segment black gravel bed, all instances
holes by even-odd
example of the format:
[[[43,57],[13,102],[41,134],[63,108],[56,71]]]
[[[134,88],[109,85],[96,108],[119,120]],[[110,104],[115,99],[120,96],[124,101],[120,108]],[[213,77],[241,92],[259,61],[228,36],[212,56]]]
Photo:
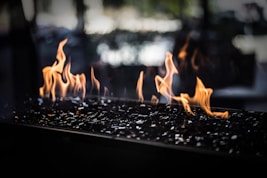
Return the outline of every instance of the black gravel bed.
[[[198,105],[191,108],[195,115],[188,115],[179,103],[167,104],[163,103],[159,103],[155,105],[150,103],[101,97],[93,97],[87,98],[83,101],[74,98],[62,101],[58,99],[54,102],[48,99],[36,98],[30,98],[21,105],[14,109],[12,117],[12,122],[37,126],[63,129],[102,135],[106,135],[128,139],[140,140],[171,145],[176,145],[196,148],[211,151],[224,153],[232,155],[262,158],[266,158],[267,132],[267,113],[263,112],[248,111],[231,109],[217,108],[212,108],[212,111],[229,111],[229,117],[225,119],[213,116],[208,116]]]

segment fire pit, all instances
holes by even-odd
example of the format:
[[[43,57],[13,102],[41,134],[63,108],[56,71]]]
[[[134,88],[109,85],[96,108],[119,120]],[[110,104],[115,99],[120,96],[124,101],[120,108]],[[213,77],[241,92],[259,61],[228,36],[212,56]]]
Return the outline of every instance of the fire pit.
[[[248,157],[262,158],[266,156],[265,148],[267,142],[266,119],[267,113],[261,112],[254,112],[235,110],[230,110],[229,119],[222,119],[219,117],[209,116],[199,107],[193,107],[194,116],[187,114],[183,109],[182,105],[175,103],[171,105],[167,104],[159,104],[155,105],[148,103],[142,103],[135,101],[131,101],[117,100],[113,98],[98,98],[96,97],[87,99],[82,102],[74,99],[63,101],[58,100],[54,101],[39,98],[27,100],[24,104],[24,109],[21,111],[18,110],[14,112],[13,121],[16,123],[42,127],[62,129],[84,133],[99,134],[104,136],[108,136],[145,142],[151,142],[155,144],[170,146],[175,146],[194,147],[200,150],[204,150],[218,153]],[[221,111],[219,107],[214,109]]]
[[[29,154],[34,157],[29,160],[36,163],[30,167],[41,171],[49,161],[50,167],[48,171],[56,170],[62,175],[66,173],[87,172],[91,173],[99,169],[104,169],[119,173],[133,171],[138,174],[144,172],[153,175],[159,173],[172,174],[177,171],[181,175],[198,175],[202,171],[207,172],[211,170],[219,171],[226,170],[220,174],[226,175],[230,173],[241,175],[250,173],[254,175],[263,174],[262,165],[266,163],[266,138],[267,134],[266,113],[235,110],[229,110],[229,118],[225,119],[215,116],[209,116],[199,107],[193,105],[192,110],[196,115],[188,115],[179,103],[154,105],[150,103],[117,99],[105,97],[91,97],[82,101],[74,98],[67,100],[57,100],[53,102],[49,99],[31,98],[15,111],[9,124],[14,132],[13,136],[18,142],[19,150],[12,153],[22,160],[29,159]],[[219,112],[223,108],[212,108]],[[22,163],[18,162],[23,167]]]
[[[172,88],[173,75],[179,73],[172,60],[172,54],[167,52],[165,61],[166,71],[164,76],[156,75],[155,80],[156,91],[166,98],[167,102],[162,104],[154,94],[149,101],[144,100],[142,91],[144,72],[141,70],[137,83],[136,89],[138,100],[125,99],[109,96],[100,96],[100,83],[95,76],[93,66],[91,70],[91,92],[89,96],[86,95],[86,76],[82,74],[74,75],[70,73],[70,63],[64,65],[66,57],[63,51],[63,47],[68,40],[63,40],[59,45],[57,56],[57,60],[54,65],[43,68],[44,84],[40,89],[40,97],[28,99],[14,109],[11,118],[6,126],[16,131],[10,135],[14,138],[23,151],[29,154],[39,154],[32,161],[41,165],[31,165],[36,169],[46,166],[45,161],[38,162],[39,158],[43,160],[58,159],[50,165],[61,173],[66,168],[72,172],[89,167],[94,168],[98,165],[104,169],[109,168],[123,170],[151,171],[150,174],[161,172],[174,174],[171,170],[181,168],[180,175],[191,175],[199,171],[220,170],[225,167],[230,171],[246,173],[254,172],[261,164],[266,163],[267,127],[266,119],[267,113],[260,112],[210,107],[210,97],[213,90],[205,87],[200,78],[196,78],[195,94],[191,97],[188,93],[182,93],[178,96],[173,93]],[[25,159],[24,155],[14,154],[18,157]],[[180,53],[181,58],[185,57],[185,53]],[[25,146],[25,142],[30,144],[35,146]],[[190,173],[192,166],[196,172]],[[96,95],[92,95],[93,91],[96,91]],[[14,149],[16,153],[22,151]],[[21,143],[20,139],[25,140]],[[243,170],[248,167],[247,171]]]

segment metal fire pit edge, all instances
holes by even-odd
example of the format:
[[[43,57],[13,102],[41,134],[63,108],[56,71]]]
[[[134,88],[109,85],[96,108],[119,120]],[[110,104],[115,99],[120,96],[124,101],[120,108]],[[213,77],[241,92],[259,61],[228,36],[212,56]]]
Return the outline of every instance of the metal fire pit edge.
[[[1,152],[4,156],[3,161],[8,165],[16,164],[20,168],[25,171],[36,171],[55,172],[62,174],[95,172],[99,173],[99,169],[109,171],[121,173],[125,172],[133,171],[133,173],[148,173],[151,175],[161,173],[172,175],[175,171],[180,175],[212,175],[210,171],[220,171],[220,175],[224,174],[227,175],[231,174],[246,175],[266,174],[263,165],[267,163],[265,158],[237,156],[219,152],[212,151],[190,146],[165,144],[152,141],[137,140],[113,136],[83,132],[67,129],[63,129],[54,127],[40,126],[27,124],[15,123],[7,119],[0,122],[1,139],[3,144],[1,148]]]

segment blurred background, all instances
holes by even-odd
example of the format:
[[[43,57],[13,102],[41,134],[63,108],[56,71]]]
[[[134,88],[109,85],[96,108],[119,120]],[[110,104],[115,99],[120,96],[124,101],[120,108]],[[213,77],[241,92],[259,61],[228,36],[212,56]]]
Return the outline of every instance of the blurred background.
[[[108,88],[110,96],[137,99],[136,86],[140,71],[144,71],[143,91],[145,100],[150,100],[151,94],[160,97],[156,91],[154,80],[155,74],[163,75],[166,52],[171,52],[180,74],[174,77],[173,88],[175,95],[187,91],[191,96],[194,92],[195,76],[199,76],[206,87],[214,89],[211,98],[211,106],[259,111],[267,111],[267,35],[267,0],[241,0],[237,1],[223,0],[139,0],[38,0],[1,0],[0,5],[0,100],[2,118],[9,112],[10,106],[29,97],[39,97],[39,87],[43,85],[42,68],[53,64],[56,59],[56,54],[59,42],[68,37],[68,43],[63,47],[68,60],[71,60],[71,70],[72,74],[85,73],[87,80],[87,91],[92,87],[91,80],[90,67],[94,67],[95,76],[101,84],[100,92],[103,96],[104,89]],[[187,43],[185,61],[179,60],[179,52],[184,48]],[[195,54],[194,66],[191,62]]]

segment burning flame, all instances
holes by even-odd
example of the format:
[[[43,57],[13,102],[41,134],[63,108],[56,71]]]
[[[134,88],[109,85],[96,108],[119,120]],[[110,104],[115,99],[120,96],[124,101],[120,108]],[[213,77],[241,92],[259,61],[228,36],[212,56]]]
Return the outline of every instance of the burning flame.
[[[178,71],[175,66],[172,59],[172,55],[169,51],[168,53],[167,51],[165,61],[166,73],[164,78],[163,78],[158,75],[155,76],[155,81],[157,92],[158,92],[166,98],[168,103],[170,104],[172,100],[173,93],[172,88],[173,76],[174,74],[178,74]]]
[[[164,78],[163,78],[158,75],[155,76],[155,81],[157,92],[158,92],[166,98],[168,103],[171,104],[173,98],[174,99],[182,103],[185,110],[189,113],[193,114],[193,112],[192,112],[188,102],[185,98],[178,96],[174,96],[172,89],[173,77],[174,74],[178,74],[178,71],[175,66],[172,59],[173,55],[169,52],[167,52],[166,55],[165,61],[166,73]]]
[[[197,76],[197,79],[195,89],[195,93],[193,97],[191,97],[186,93],[181,93],[181,97],[186,99],[187,100],[191,103],[198,104],[208,115],[213,116],[218,116],[224,118],[228,118],[229,114],[228,111],[222,112],[212,112],[210,106],[210,97],[213,91],[211,88],[206,88],[200,79]]]
[[[191,34],[190,32],[188,36],[187,36],[185,44],[183,46],[178,54],[178,58],[184,61],[187,55],[187,52],[186,51],[189,45],[189,41],[191,36]]]
[[[58,60],[54,62],[52,66],[47,66],[43,68],[42,72],[43,74],[44,84],[43,86],[39,88],[39,93],[41,97],[45,97],[47,98],[52,97],[52,101],[56,101],[56,96],[58,92],[61,97],[61,99],[65,99],[66,95],[67,97],[68,92],[72,92],[74,96],[79,94],[80,91],[82,94],[82,99],[86,98],[85,97],[86,89],[85,84],[86,86],[86,78],[84,74],[80,74],[74,75],[70,72],[70,68],[71,66],[70,62],[64,67],[65,62],[66,58],[65,54],[63,50],[64,45],[66,44],[68,40],[64,38],[59,44],[56,57],[57,59]]]
[[[96,88],[99,96],[100,92],[100,84],[99,80],[96,79],[94,72],[94,68],[92,66],[91,69],[91,79],[92,85],[91,89],[90,94],[92,94],[94,88]]]
[[[145,101],[144,100],[143,94],[142,91],[143,85],[143,81],[144,71],[141,71],[139,75],[139,77],[137,83],[136,89],[140,103],[141,102]]]
[[[63,100],[70,93],[75,96],[82,95],[82,99],[86,98],[85,97],[86,89],[86,77],[84,73],[80,74],[73,75],[70,71],[71,67],[70,59],[64,68],[64,65],[66,60],[66,56],[63,50],[64,45],[69,41],[65,39],[59,43],[56,58],[58,59],[50,66],[44,67],[42,71],[43,75],[44,82],[43,86],[39,88],[39,93],[41,97],[52,98],[52,102],[56,100],[56,96],[59,95]],[[190,104],[196,104],[200,106],[208,115],[213,116],[218,116],[224,118],[228,118],[229,114],[228,111],[222,112],[212,112],[210,105],[210,98],[213,91],[211,88],[206,88],[200,78],[198,76],[196,79],[195,93],[193,97],[191,97],[186,93],[181,93],[180,96],[175,96],[172,89],[173,79],[173,75],[179,73],[173,61],[173,55],[169,52],[166,53],[165,64],[166,69],[163,77],[157,74],[154,78],[155,83],[157,92],[166,98],[168,103],[171,104],[172,100],[174,100],[182,103],[183,107],[188,114],[194,115],[191,109]],[[139,101],[143,103],[144,99],[142,90],[143,86],[144,71],[140,71],[136,87],[136,92],[137,92]],[[93,89],[97,89],[98,94],[100,94],[100,82],[96,78],[94,73],[94,69],[95,68],[91,67],[91,83],[92,81],[91,94],[92,94]],[[178,55],[179,59],[182,60],[181,66],[186,63],[183,63],[187,55],[186,50],[188,46],[190,36],[188,36],[187,40]],[[195,59],[198,51],[196,49],[192,56],[191,60],[191,64],[194,69],[198,71],[198,67],[195,63]],[[158,104],[159,100],[155,95],[152,95],[151,100],[151,104]],[[104,86],[104,95],[108,94],[108,88]]]
[[[199,50],[195,49],[192,57],[191,58],[191,64],[192,68],[196,71],[199,70],[199,65],[198,67],[195,63],[196,56],[198,51]]]
[[[71,65],[70,60],[65,67],[63,71],[63,80],[64,78],[67,82],[66,88],[64,92],[67,92],[67,88],[68,89],[72,92],[74,96],[76,96],[78,95],[81,90],[82,92],[82,96],[83,100],[85,98],[86,90],[85,83],[86,85],[86,79],[85,74],[77,74],[75,75],[71,74],[70,69],[71,69]],[[66,96],[66,93],[63,95]]]
[[[189,45],[189,41],[192,35],[192,33],[189,33],[186,39],[186,41],[184,45],[182,47],[177,56],[180,61],[180,65],[182,69],[186,69],[187,67],[186,59],[187,53],[187,49]],[[191,65],[194,70],[194,71],[198,71],[199,70],[199,66],[195,64],[196,57],[198,53],[198,51],[199,50],[195,49],[192,56],[190,61],[191,63]]]
[[[210,106],[210,97],[213,91],[211,88],[206,88],[200,79],[200,78],[197,77],[196,87],[195,89],[195,93],[193,97],[191,97],[186,93],[181,93],[179,97],[174,95],[172,90],[173,76],[174,74],[178,74],[178,71],[175,66],[172,59],[172,54],[168,52],[166,55],[165,65],[166,67],[166,73],[164,78],[161,77],[157,75],[155,76],[155,80],[156,88],[159,93],[167,98],[168,103],[171,103],[172,99],[182,103],[183,107],[187,113],[194,115],[194,114],[191,109],[190,104],[198,104],[208,115],[213,116],[218,116],[224,118],[228,118],[229,113],[227,112],[229,111],[223,112],[212,112]],[[195,58],[197,51],[195,50],[192,58]]]

